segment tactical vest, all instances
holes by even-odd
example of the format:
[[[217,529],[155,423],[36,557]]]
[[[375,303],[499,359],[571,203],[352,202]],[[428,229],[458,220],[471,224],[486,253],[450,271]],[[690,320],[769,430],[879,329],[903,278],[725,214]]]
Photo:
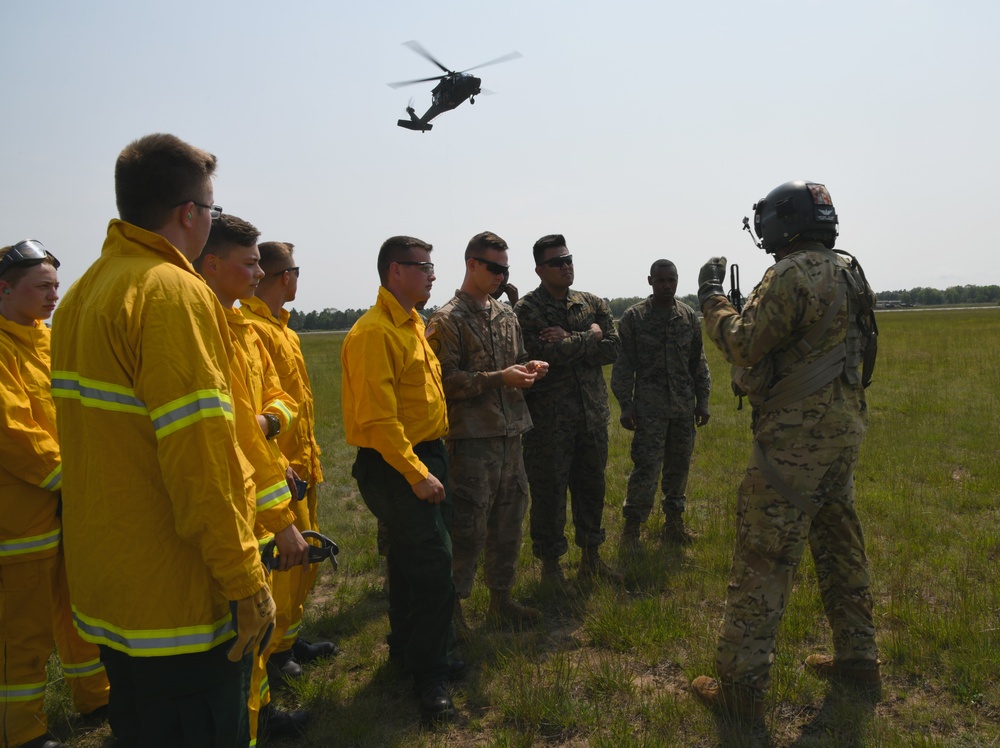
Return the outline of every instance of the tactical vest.
[[[872,300],[873,295],[860,264],[851,254],[838,250],[822,250],[830,255],[839,254],[850,260],[846,267],[838,264],[839,281],[836,294],[823,315],[792,347],[777,355],[769,355],[749,369],[734,366],[733,381],[749,397],[755,409],[771,410],[786,407],[810,395],[831,382],[842,373],[851,385],[859,383],[866,388],[870,385],[877,354],[877,329]],[[832,325],[847,298],[849,322],[846,339],[826,353],[790,375],[785,374],[795,364],[807,356]]]
[[[824,250],[835,261],[834,252],[850,260],[846,267],[838,263],[838,287],[834,298],[821,318],[790,348],[780,354],[767,356],[764,361],[739,375],[734,372],[734,383],[744,386],[754,408],[754,420],[764,412],[790,406],[822,388],[843,374],[851,385],[870,386],[876,360],[878,331],[873,308],[873,294],[858,261],[850,254],[837,250]],[[808,497],[791,487],[769,459],[762,444],[754,439],[754,460],[764,477],[776,491],[812,518],[816,509]],[[807,356],[832,325],[847,298],[849,320],[846,338],[829,351],[792,374],[784,375],[792,366]]]

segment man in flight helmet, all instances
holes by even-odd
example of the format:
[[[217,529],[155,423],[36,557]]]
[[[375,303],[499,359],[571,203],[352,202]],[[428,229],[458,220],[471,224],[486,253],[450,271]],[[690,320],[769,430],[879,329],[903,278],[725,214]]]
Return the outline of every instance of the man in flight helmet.
[[[838,218],[828,191],[824,185],[798,180],[785,183],[776,188],[754,205],[754,228],[760,240],[760,247],[773,254],[797,240],[811,239],[820,242],[828,249],[833,249],[838,235]]]
[[[854,505],[853,474],[868,420],[863,381],[870,366],[860,367],[865,349],[874,345],[874,296],[854,258],[833,250],[838,235],[836,211],[825,185],[797,180],[780,185],[755,205],[754,223],[760,246],[777,259],[739,312],[727,299],[723,288],[726,258],[712,258],[700,271],[699,299],[704,316],[704,331],[734,366],[733,385],[748,396],[753,407],[754,446],[738,495],[736,547],[716,656],[716,677],[700,676],[690,684],[695,694],[713,708],[753,721],[761,720],[775,649],[775,638],[806,543],[813,553],[823,601],[833,634],[833,655],[813,654],[806,659],[807,668],[822,678],[844,682],[878,694],[881,680],[874,634],[869,570],[861,526]]]

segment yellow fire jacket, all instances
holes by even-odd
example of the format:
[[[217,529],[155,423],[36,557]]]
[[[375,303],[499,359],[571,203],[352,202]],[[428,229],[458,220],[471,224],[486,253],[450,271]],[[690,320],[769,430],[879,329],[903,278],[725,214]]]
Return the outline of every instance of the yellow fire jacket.
[[[423,321],[415,309],[407,313],[385,287],[380,287],[376,303],[354,325],[344,340],[341,353],[342,367],[342,407],[346,441],[349,445],[376,449],[387,462],[413,485],[427,478],[428,469],[412,449],[421,442],[446,437],[449,428],[441,365],[426,339]]]
[[[160,235],[113,219],[100,257],[68,292],[54,315],[52,344],[52,388],[63,449],[64,544],[74,620],[84,639],[137,656],[161,656],[208,650],[234,636],[227,601],[245,598],[265,586],[234,428],[229,365],[232,349],[221,304],[179,251]]]
[[[282,390],[271,360],[251,323],[237,309],[229,308],[225,313],[233,344],[232,368],[235,421],[238,442],[243,453],[253,468],[253,504],[256,515],[255,534],[258,539],[264,539],[294,523],[295,516],[289,507],[292,496],[285,477],[285,473],[288,463],[279,450],[275,440],[268,440],[258,424],[257,415],[266,413],[278,416],[283,433],[294,423],[297,406],[287,393]]]
[[[295,400],[299,408],[294,428],[281,432],[277,438],[279,448],[288,459],[298,475],[312,486],[324,481],[320,458],[321,452],[314,433],[315,421],[314,402],[307,370],[297,334],[287,326],[289,315],[287,311],[281,310],[279,320],[274,317],[265,303],[256,297],[241,300],[241,311],[253,324],[271,358],[283,389]]]
[[[0,564],[34,560],[56,554],[60,538],[60,524],[56,514],[62,473],[59,447],[56,437],[55,409],[50,392],[50,331],[41,321],[32,326],[20,325],[0,317],[0,455]]]

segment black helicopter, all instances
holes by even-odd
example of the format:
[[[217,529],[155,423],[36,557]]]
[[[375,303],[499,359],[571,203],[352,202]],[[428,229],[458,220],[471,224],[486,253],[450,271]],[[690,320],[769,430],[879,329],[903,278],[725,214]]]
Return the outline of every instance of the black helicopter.
[[[421,117],[417,117],[412,106],[407,106],[406,111],[410,118],[398,120],[397,125],[407,129],[425,132],[432,129],[431,120],[440,114],[455,108],[468,99],[471,104],[475,104],[475,95],[490,93],[481,89],[481,79],[467,73],[471,70],[516,59],[522,56],[519,52],[512,52],[501,57],[459,72],[450,70],[436,59],[416,41],[409,41],[404,44],[443,70],[445,75],[388,84],[392,89],[423,82],[440,81],[432,90],[432,105]]]

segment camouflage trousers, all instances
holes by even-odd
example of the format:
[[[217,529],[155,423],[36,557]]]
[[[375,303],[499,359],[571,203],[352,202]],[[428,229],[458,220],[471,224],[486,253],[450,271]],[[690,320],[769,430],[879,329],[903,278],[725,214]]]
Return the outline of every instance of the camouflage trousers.
[[[528,504],[528,485],[524,467],[520,436],[507,437],[458,439],[448,441],[452,495],[454,506],[452,530],[453,558],[453,573],[457,596],[462,599],[470,596],[479,559],[483,555],[486,586],[491,590],[508,591],[513,587],[517,560],[521,549],[523,520]]]
[[[717,673],[724,682],[751,687],[763,693],[770,685],[770,667],[774,660],[775,638],[792,589],[794,576],[808,541],[815,565],[822,600],[833,634],[834,657],[838,659],[877,661],[869,571],[861,525],[854,506],[853,475],[859,447],[769,453],[769,459],[784,480],[810,501],[815,510],[813,518],[779,494],[764,478],[752,460],[738,493],[736,546],[716,658]]]
[[[634,466],[629,477],[626,497],[623,507],[624,519],[645,522],[650,515],[654,502],[658,478],[664,495],[663,504],[663,513],[683,513],[687,499],[685,495],[695,438],[695,426],[693,416],[686,418],[641,420],[634,434],[631,446],[631,456]]]
[[[596,547],[604,541],[605,533],[602,524],[606,484],[605,472],[608,456],[608,437],[607,424],[589,431],[584,413],[578,408],[566,408],[554,418],[542,421],[536,418],[534,428],[523,435],[524,461],[530,487],[530,529],[533,555],[538,558],[558,558],[567,553],[569,546],[565,536],[567,493],[569,489],[576,544],[581,547]]]

